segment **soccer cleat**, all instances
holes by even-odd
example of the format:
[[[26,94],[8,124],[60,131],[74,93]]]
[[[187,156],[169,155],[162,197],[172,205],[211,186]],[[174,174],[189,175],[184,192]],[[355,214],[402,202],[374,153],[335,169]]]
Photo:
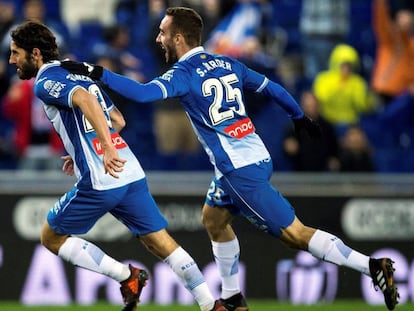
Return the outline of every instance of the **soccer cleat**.
[[[214,305],[212,309],[209,311],[228,311],[228,309],[221,304],[220,300],[216,300]]]
[[[220,299],[221,304],[226,307],[227,311],[248,311],[248,307],[245,299],[241,293],[238,293],[229,298],[225,299]]]
[[[372,277],[374,286],[376,290],[380,288],[383,293],[385,300],[386,305],[389,310],[393,310],[398,302],[399,294],[396,285],[394,284],[393,273],[395,270],[393,266],[393,262],[391,259],[387,258],[376,259],[370,258],[369,265],[370,273]]]
[[[129,267],[131,274],[129,278],[121,282],[120,290],[123,298],[124,304],[122,311],[132,311],[136,310],[142,290],[146,283],[149,277],[147,271],[133,267],[130,263]]]

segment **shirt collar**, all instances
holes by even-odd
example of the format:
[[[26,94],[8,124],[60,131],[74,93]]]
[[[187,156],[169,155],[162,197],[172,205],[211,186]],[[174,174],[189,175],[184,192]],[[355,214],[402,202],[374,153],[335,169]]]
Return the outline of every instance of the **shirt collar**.
[[[60,61],[54,60],[56,61],[50,61],[52,62],[45,63],[40,67],[36,76],[36,81],[38,78],[41,74],[43,72],[50,67],[54,66],[58,66],[60,65]]]
[[[204,48],[201,45],[190,50],[180,57],[179,61],[182,61],[188,59],[194,55],[200,53],[204,52]]]

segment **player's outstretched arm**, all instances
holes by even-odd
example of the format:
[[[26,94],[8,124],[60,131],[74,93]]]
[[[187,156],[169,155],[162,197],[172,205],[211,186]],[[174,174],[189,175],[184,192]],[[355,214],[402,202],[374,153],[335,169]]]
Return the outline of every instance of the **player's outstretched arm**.
[[[319,124],[315,121],[306,116],[301,108],[294,98],[280,85],[270,80],[269,79],[267,84],[263,91],[264,94],[274,99],[288,114],[292,119],[296,132],[301,135],[303,133],[309,137],[314,139],[321,137],[321,130]]]
[[[102,76],[103,72],[103,67],[98,65],[91,64],[84,62],[79,62],[68,60],[63,60],[65,61],[61,61],[61,67],[65,69],[74,74],[77,74],[87,76],[94,80],[100,80]]]
[[[154,80],[148,83],[144,84],[131,79],[125,76],[117,74],[98,65],[91,64],[84,62],[78,62],[67,60],[61,62],[61,67],[72,73],[87,76],[94,80],[99,80],[113,90],[121,94],[125,97],[133,101],[140,102],[151,102],[160,100],[166,98],[166,93],[162,84],[158,81]]]

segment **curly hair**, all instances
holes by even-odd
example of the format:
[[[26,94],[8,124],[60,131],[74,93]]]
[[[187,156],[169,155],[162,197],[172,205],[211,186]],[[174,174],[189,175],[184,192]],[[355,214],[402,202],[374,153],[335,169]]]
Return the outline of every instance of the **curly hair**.
[[[31,53],[34,48],[38,48],[41,52],[44,62],[48,62],[59,58],[59,52],[55,37],[51,30],[46,26],[40,23],[32,21],[26,21],[18,26],[13,30],[11,32],[11,37],[12,39],[18,47],[22,48],[28,52]]]

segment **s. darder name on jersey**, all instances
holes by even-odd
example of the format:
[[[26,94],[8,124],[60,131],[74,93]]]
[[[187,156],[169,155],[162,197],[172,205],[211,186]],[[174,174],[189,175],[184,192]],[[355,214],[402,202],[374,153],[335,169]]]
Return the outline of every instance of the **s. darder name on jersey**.
[[[228,62],[224,61],[220,59],[214,59],[207,62],[202,62],[203,68],[197,68],[196,71],[199,75],[201,77],[203,77],[208,71],[213,70],[217,68],[222,68],[228,70],[232,70],[231,64]]]

